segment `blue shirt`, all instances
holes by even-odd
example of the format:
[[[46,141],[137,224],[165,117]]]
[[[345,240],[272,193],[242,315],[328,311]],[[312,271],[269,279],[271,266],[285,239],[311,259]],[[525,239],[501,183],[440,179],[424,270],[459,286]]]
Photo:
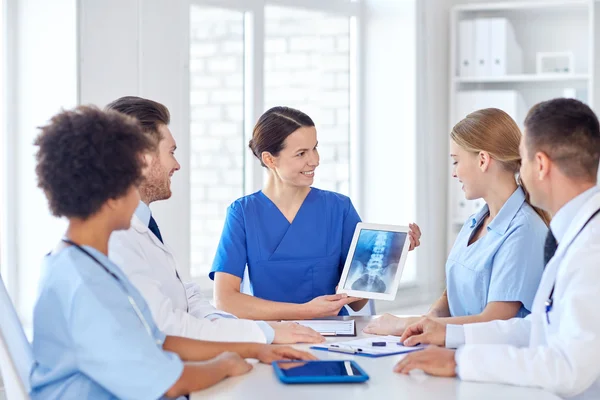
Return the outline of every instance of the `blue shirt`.
[[[148,205],[141,201],[135,211],[135,215],[139,218],[141,222],[148,226],[151,218],[152,217],[152,213]],[[273,342],[275,335],[274,329],[270,325],[264,321],[256,321],[256,323],[265,335],[266,341],[269,345]],[[217,309],[217,312],[209,314],[204,317],[209,319],[224,318],[236,319],[235,315],[219,313]]]
[[[451,316],[464,316],[480,314],[489,302],[521,302],[522,306],[516,317],[525,317],[530,312],[543,270],[543,251],[547,227],[541,218],[526,201],[524,191],[519,187],[509,198],[496,216],[488,225],[486,234],[475,242],[469,245],[470,240],[489,213],[487,204],[465,223],[460,231],[446,263],[447,289],[448,300]]]
[[[270,301],[297,303],[304,303],[322,295],[333,294],[340,278],[356,226],[360,219],[349,198],[337,193],[312,188],[298,211],[294,221],[290,223],[271,200],[260,191],[237,200],[228,209],[224,228],[209,277],[214,280],[214,272],[225,272],[242,278],[247,265],[253,295]],[[340,315],[347,314],[346,308],[342,308]]]
[[[42,273],[39,296],[34,311],[34,328],[33,351],[35,362],[30,378],[32,399],[158,399],[179,379],[184,365],[177,355],[163,350],[162,345],[166,336],[156,327],[146,302],[120,269],[103,254],[90,247],[84,248],[120,279],[121,284],[93,260],[76,247],[71,246],[46,257]],[[151,336],[128,299],[128,294],[138,307],[151,331]]]

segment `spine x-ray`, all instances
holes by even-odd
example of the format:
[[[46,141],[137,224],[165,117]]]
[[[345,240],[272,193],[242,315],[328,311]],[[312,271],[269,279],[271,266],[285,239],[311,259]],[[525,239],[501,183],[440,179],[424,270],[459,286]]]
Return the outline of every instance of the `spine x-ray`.
[[[346,289],[379,293],[387,293],[394,280],[398,267],[406,237],[406,233],[400,232],[377,231],[363,229],[360,233],[346,281],[344,287]]]

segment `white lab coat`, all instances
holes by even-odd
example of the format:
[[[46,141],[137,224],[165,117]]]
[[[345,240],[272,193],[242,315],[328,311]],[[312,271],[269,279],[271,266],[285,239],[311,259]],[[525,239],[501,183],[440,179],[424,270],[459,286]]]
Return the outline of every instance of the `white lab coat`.
[[[580,209],[558,247],[555,254],[546,267],[532,307],[532,312],[527,318],[466,325],[464,327],[466,345],[456,355],[459,374],[462,380],[502,383],[543,388],[562,397],[575,397],[579,399],[600,399],[600,215],[598,215],[577,235],[588,220],[600,207],[600,194],[596,194]],[[549,314],[550,324],[546,320],[545,304],[554,282],[556,282],[553,306]]]
[[[256,321],[227,318],[204,318],[213,313],[231,315],[215,309],[201,294],[197,285],[193,283],[183,283],[176,276],[177,264],[170,248],[159,240],[137,216],[133,215],[130,228],[125,231],[114,231],[109,242],[109,258],[122,269],[146,300],[157,325],[165,334],[212,341],[243,342],[253,342],[266,343],[266,336]]]

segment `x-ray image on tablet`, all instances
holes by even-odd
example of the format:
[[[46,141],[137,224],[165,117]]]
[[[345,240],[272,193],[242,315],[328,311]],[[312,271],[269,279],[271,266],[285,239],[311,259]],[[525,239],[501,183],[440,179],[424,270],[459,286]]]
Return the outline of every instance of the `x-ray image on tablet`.
[[[352,296],[375,299],[391,300],[395,298],[399,281],[401,276],[409,246],[408,233],[409,227],[359,223],[356,229],[338,288],[338,293],[346,293]]]

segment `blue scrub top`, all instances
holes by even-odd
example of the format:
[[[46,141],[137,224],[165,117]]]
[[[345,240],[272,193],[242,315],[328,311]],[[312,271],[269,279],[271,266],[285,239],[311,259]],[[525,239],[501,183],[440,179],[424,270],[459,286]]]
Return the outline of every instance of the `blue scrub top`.
[[[447,292],[451,316],[463,316],[480,314],[485,308],[488,302],[509,302],[518,301],[523,303],[516,317],[524,317],[529,314],[543,271],[543,248],[548,229],[542,219],[525,200],[525,194],[519,186],[487,227],[487,234],[469,246],[469,241],[489,213],[487,204],[465,223],[457,237],[446,264]]]
[[[183,370],[183,364],[177,355],[161,350],[165,336],[156,326],[146,302],[120,269],[103,254],[90,247],[84,247],[121,280],[126,290],[110,275],[90,258],[73,245],[46,257],[40,283],[40,292],[34,311],[34,328],[33,351],[35,363],[30,376],[32,399],[159,399],[179,378]],[[127,293],[134,300],[151,329],[151,337],[130,303]]]
[[[225,272],[242,278],[247,265],[253,296],[277,302],[304,303],[322,295],[334,294],[342,272],[356,226],[360,219],[350,199],[338,193],[312,188],[291,224],[269,198],[260,191],[237,200],[228,209],[224,228],[209,277],[214,280],[214,272]],[[339,315],[347,315],[347,310],[343,307]]]

